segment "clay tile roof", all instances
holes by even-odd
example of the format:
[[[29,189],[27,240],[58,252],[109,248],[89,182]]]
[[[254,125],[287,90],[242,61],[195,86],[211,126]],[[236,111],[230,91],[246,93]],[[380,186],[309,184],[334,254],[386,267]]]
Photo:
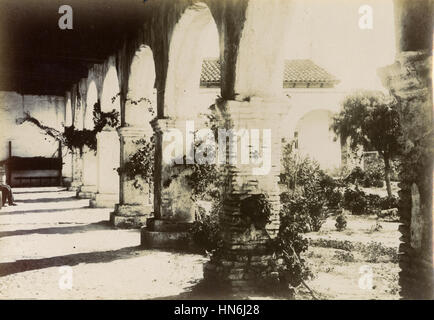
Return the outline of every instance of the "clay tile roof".
[[[284,77],[284,82],[324,82],[322,83],[331,82],[336,82],[337,80],[334,76],[329,73],[324,69],[316,65],[313,61],[306,59],[299,59],[295,60],[285,60]]]
[[[318,66],[312,61],[308,59],[298,59],[294,60],[286,60],[284,70],[284,87],[290,87],[298,83],[310,83],[334,85],[340,82],[335,77],[322,68]],[[205,59],[203,62],[200,83],[201,87],[212,87],[220,85],[220,61],[217,59]]]
[[[204,59],[202,65],[202,69],[200,82],[201,86],[203,85],[207,86],[214,84],[220,84],[220,61],[217,59]]]

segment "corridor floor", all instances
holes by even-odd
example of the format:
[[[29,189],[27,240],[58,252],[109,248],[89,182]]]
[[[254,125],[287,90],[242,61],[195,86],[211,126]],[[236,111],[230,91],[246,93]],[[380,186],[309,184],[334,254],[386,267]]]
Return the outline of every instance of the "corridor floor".
[[[89,200],[75,199],[75,193],[61,188],[15,188],[14,193],[17,206],[0,208],[0,299],[147,299],[175,297],[190,290],[202,277],[202,268],[205,258],[199,255],[153,250],[144,250],[140,248],[140,232],[136,230],[115,230],[108,224],[110,209],[94,209],[88,207]]]

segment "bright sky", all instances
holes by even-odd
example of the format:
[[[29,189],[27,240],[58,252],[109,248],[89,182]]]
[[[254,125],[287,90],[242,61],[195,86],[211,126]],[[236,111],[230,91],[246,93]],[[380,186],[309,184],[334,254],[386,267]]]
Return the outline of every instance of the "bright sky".
[[[286,59],[312,59],[315,63],[324,68],[341,80],[340,88],[347,89],[382,89],[381,83],[376,73],[377,68],[385,66],[394,62],[395,53],[394,18],[392,0],[293,0],[293,15],[288,18],[288,26],[289,36],[288,40],[284,45]],[[358,9],[363,5],[370,5],[373,10],[373,29],[359,29],[360,14]],[[217,32],[214,25],[208,28],[208,39],[216,39],[215,46],[207,46],[205,56],[214,57],[218,56]]]

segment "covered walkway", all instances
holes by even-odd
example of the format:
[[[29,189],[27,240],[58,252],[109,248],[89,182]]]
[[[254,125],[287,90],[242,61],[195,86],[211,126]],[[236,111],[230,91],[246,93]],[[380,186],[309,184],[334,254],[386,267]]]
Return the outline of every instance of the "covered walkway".
[[[148,299],[175,296],[188,292],[192,286],[202,279],[202,264],[206,259],[199,255],[140,249],[140,230],[116,230],[109,225],[109,214],[112,209],[94,209],[88,207],[90,201],[75,198],[75,193],[59,188],[20,188],[13,190],[18,206],[1,208],[0,214],[0,299]],[[72,273],[72,288],[68,288],[68,275]]]

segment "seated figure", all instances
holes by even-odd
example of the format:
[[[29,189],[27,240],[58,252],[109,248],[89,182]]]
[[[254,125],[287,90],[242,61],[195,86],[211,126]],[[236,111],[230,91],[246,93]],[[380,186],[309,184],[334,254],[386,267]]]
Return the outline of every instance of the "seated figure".
[[[0,190],[2,194],[2,206],[4,206],[7,200],[10,206],[15,205],[17,204],[15,203],[14,202],[13,193],[11,187],[5,183],[4,182],[4,174],[0,174]]]

